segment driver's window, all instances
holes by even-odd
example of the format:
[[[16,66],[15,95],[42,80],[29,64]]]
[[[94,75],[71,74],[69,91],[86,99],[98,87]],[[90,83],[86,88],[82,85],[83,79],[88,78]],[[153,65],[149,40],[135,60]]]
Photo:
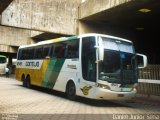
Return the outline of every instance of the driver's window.
[[[96,55],[95,42],[95,37],[86,37],[82,39],[82,73],[83,77],[85,80],[95,82],[96,80],[96,62],[95,64],[96,59]]]

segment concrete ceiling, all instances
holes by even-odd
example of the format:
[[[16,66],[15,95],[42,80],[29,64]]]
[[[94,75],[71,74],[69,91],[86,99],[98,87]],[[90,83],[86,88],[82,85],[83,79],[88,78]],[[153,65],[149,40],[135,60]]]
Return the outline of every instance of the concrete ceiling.
[[[83,20],[92,22],[99,23],[104,25],[109,26],[116,28],[121,28],[133,31],[138,30],[135,28],[144,28],[145,31],[155,30],[156,27],[157,29],[157,25],[160,26],[160,1],[158,0],[135,0],[118,6],[107,10],[93,15],[83,19]],[[143,13],[138,10],[145,8],[152,10],[151,11],[147,13]]]
[[[111,29],[115,35],[129,39],[131,39],[135,44],[137,51],[148,55],[149,57],[149,62],[152,63],[160,63],[160,55],[156,52],[160,52],[159,42],[160,40],[156,38],[159,37],[160,31],[159,32],[160,24],[160,0],[133,0],[133,1],[123,4],[113,8],[107,10],[82,19],[82,21],[87,22],[98,24],[106,27],[107,28],[111,28]],[[151,10],[150,12],[144,13],[139,11],[139,10],[145,8]]]
[[[53,33],[45,32],[43,33],[38,35],[31,38],[37,42],[39,41],[52,39],[55,38],[64,37],[65,36],[66,37],[70,35],[60,34]]]
[[[0,0],[0,15],[7,7],[13,0]]]

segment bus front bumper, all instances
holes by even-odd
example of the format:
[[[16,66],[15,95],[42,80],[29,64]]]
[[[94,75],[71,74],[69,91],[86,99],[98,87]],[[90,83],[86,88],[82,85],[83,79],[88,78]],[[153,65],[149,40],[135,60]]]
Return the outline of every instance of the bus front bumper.
[[[112,91],[107,89],[99,88],[97,87],[96,93],[94,97],[95,97],[95,99],[110,100],[128,100],[134,97],[135,97],[137,91],[135,90],[137,89],[135,89],[131,91],[124,92],[123,90],[122,92]]]

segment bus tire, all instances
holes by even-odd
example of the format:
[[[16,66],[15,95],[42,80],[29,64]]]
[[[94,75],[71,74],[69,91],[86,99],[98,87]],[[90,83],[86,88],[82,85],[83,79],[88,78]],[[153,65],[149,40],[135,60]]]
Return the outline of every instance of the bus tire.
[[[28,74],[25,81],[26,81],[26,86],[27,88],[31,88],[30,80],[30,76]]]
[[[27,86],[24,74],[23,74],[21,78],[21,80],[23,83],[23,87],[27,87]]]
[[[71,81],[69,82],[68,83],[66,88],[66,92],[68,99],[73,100],[77,99],[76,98],[76,89],[75,84]]]

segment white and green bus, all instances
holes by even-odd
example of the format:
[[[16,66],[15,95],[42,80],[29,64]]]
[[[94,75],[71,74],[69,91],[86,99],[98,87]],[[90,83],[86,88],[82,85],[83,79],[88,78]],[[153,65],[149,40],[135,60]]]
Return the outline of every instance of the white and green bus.
[[[5,68],[7,65],[7,57],[3,55],[0,55],[0,75],[6,74],[5,73]]]
[[[23,86],[28,87],[34,85],[43,87],[59,91],[65,92],[69,99],[75,99],[76,96],[80,96],[93,99],[114,100],[129,99],[135,96],[136,92],[136,87],[138,80],[138,70],[137,55],[135,52],[133,44],[131,41],[117,37],[107,35],[97,34],[84,34],[76,36],[68,37],[64,37],[40,42],[35,44],[20,46],[18,51],[17,58],[16,75],[16,79],[23,82]],[[142,59],[141,60],[141,67],[145,67],[147,63],[147,59],[145,55],[140,55]]]

